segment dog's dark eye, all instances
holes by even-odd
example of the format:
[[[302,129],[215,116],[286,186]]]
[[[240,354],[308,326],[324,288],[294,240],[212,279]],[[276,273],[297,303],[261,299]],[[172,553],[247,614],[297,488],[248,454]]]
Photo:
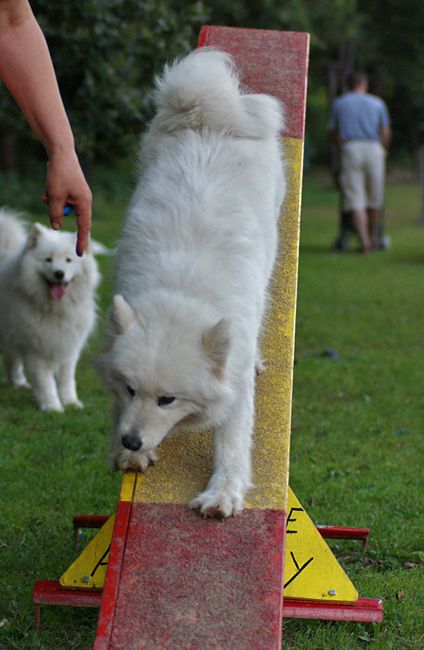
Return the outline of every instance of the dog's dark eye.
[[[129,395],[132,397],[135,395],[135,391],[131,386],[127,385],[126,384],[126,389]]]
[[[164,406],[170,404],[175,401],[175,397],[173,397],[161,396],[157,398],[157,402],[158,406]]]
[[[46,259],[45,257],[45,262],[51,263],[52,261],[52,257],[47,257]]]
[[[72,259],[68,257],[67,259],[66,257],[66,262],[69,263],[73,262],[72,261]]]

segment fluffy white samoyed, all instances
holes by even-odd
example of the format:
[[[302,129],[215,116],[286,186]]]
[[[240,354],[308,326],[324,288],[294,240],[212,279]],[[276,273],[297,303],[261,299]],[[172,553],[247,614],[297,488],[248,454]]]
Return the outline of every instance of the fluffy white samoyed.
[[[109,316],[108,341],[100,363],[106,383],[115,398],[115,429],[112,462],[115,469],[145,469],[156,460],[156,447],[171,431],[214,428],[214,471],[205,490],[189,504],[206,516],[228,517],[242,509],[247,488],[251,485],[251,443],[254,413],[255,367],[259,360],[258,339],[277,247],[277,222],[285,189],[279,134],[283,126],[282,107],[273,96],[242,93],[231,57],[216,50],[200,49],[170,66],[156,82],[156,114],[142,142],[139,178],[118,245],[116,273],[116,292]]]
[[[28,233],[21,221],[10,211],[2,209],[0,213],[0,350],[4,357],[7,380],[15,386],[29,386],[28,378],[40,410],[62,412],[66,405],[82,407],[77,395],[75,379],[75,370],[82,349],[94,326],[96,317],[95,292],[99,279],[97,265],[92,253],[86,252],[81,259],[75,254],[76,236],[71,233],[54,231],[36,223]]]

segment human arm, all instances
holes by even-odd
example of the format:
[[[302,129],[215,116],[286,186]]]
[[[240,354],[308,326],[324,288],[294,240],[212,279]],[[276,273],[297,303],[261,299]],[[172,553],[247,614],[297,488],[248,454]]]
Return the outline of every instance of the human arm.
[[[380,139],[381,143],[386,150],[388,150],[391,142],[392,137],[392,133],[390,123],[390,118],[388,110],[385,102],[381,101],[380,132]]]
[[[388,150],[391,142],[392,136],[390,125],[386,125],[381,128],[380,135],[381,142],[383,146],[386,150]]]
[[[78,230],[77,253],[81,255],[87,245],[91,222],[92,196],[80,166],[75,150],[73,134],[64,108],[46,41],[27,0],[0,0],[0,76],[21,109],[33,131],[45,148],[48,158],[45,198],[48,206],[52,228],[59,228],[63,221],[63,206],[67,202],[73,205],[76,213]]]
[[[331,172],[337,189],[339,189],[340,183],[340,155],[341,141],[338,126],[338,121],[335,107],[333,102],[328,123],[328,136],[330,144],[330,148]]]

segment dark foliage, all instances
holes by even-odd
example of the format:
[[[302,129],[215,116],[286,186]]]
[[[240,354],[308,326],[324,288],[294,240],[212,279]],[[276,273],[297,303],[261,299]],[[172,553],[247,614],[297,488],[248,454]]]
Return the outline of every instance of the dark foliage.
[[[424,91],[422,86],[424,14],[419,0],[320,0],[316,3],[305,0],[287,0],[283,3],[272,0],[218,0],[213,3],[191,0],[83,0],[77,3],[67,0],[33,0],[32,6],[49,43],[64,100],[76,138],[79,152],[87,160],[119,157],[130,150],[151,113],[150,91],[154,72],[160,70],[164,62],[195,47],[200,26],[204,23],[273,29],[308,31],[311,35],[311,49],[307,127],[307,154],[315,160],[325,160],[328,153],[326,125],[329,102],[344,88],[346,76],[355,66],[369,72],[372,91],[382,96],[388,103],[394,126],[394,147],[400,150],[416,151],[422,139],[424,124]],[[22,144],[28,157],[28,146],[39,152],[41,148],[32,144],[28,127],[7,92],[0,94],[0,116],[3,157],[13,149],[13,142]]]

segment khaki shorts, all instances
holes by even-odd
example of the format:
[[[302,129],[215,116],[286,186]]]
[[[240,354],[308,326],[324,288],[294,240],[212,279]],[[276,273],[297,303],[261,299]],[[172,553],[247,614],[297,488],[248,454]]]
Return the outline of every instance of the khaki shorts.
[[[386,153],[384,148],[380,142],[372,141],[349,141],[342,144],[341,153],[341,172],[340,179],[343,195],[343,207],[345,211],[358,210],[364,210],[368,208],[380,209],[383,203],[385,172],[385,159]]]

